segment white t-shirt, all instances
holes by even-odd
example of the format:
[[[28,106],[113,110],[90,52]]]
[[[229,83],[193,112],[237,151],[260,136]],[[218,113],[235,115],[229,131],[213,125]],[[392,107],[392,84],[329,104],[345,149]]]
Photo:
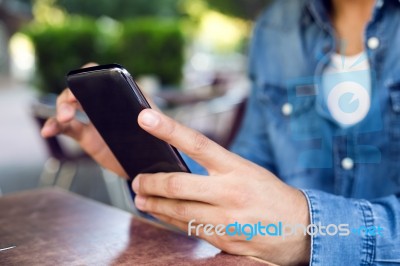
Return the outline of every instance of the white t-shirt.
[[[371,100],[371,78],[369,62],[365,52],[352,56],[345,56],[338,54],[333,54],[330,63],[324,70],[322,78],[322,83],[324,99],[328,111],[334,120],[342,127],[347,127],[352,126],[362,121],[369,112]]]

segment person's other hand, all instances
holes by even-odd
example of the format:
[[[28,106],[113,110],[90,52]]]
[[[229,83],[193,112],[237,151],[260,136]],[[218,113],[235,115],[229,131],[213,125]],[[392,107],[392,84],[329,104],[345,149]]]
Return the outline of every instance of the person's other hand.
[[[61,133],[69,136],[76,140],[87,153],[102,166],[114,172],[122,177],[127,177],[126,173],[104,141],[92,123],[86,124],[79,121],[74,117],[77,110],[83,111],[82,108],[75,97],[67,87],[58,97],[56,106],[57,112],[56,116],[48,119],[42,129],[41,133],[43,137],[51,137]],[[85,67],[95,66],[97,64],[90,63],[82,67]]]
[[[194,159],[208,170],[209,176],[202,176],[186,173],[170,173],[140,174],[134,179],[132,186],[137,195],[135,202],[138,209],[148,212],[163,221],[173,225],[184,231],[188,231],[188,223],[194,219],[192,226],[210,224],[215,226],[219,224],[227,225],[236,221],[241,224],[256,224],[260,222],[264,225],[269,223],[300,224],[305,226],[309,225],[308,203],[303,193],[287,185],[281,181],[269,171],[226,150],[199,133],[183,126],[171,119],[153,110],[143,110],[138,117],[139,125],[149,133],[171,144]],[[276,236],[256,236],[247,242],[245,235],[237,236],[206,235],[200,227],[199,236],[217,247],[229,253],[255,256],[276,263],[285,265],[307,263],[309,259],[310,245],[309,236],[304,236],[301,231],[298,235],[288,236],[284,239]],[[195,231],[192,227],[191,235],[195,235]]]

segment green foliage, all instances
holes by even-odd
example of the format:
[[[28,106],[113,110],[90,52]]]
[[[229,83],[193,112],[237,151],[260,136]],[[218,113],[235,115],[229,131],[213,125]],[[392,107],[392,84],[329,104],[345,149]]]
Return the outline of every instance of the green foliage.
[[[96,36],[98,35],[96,25],[93,21],[81,19],[69,21],[66,25],[58,26],[52,26],[36,25],[27,29],[24,31],[31,39],[35,47],[37,68],[36,79],[37,86],[44,93],[52,92],[57,93],[61,92],[65,86],[64,77],[67,71],[71,69],[76,68],[87,62],[95,60],[98,56],[96,48]]]
[[[178,7],[180,0],[83,0],[56,0],[55,4],[65,9],[70,14],[75,14],[94,17],[108,16],[118,20],[123,19],[130,19],[138,17],[149,16],[175,17],[180,15],[179,9]]]
[[[37,86],[42,93],[60,93],[65,86],[64,76],[69,70],[77,68],[88,62],[109,63],[119,63],[123,65],[136,76],[146,74],[153,74],[159,77],[163,84],[175,84],[180,81],[183,62],[184,39],[182,35],[179,22],[153,18],[128,20],[120,24],[116,22],[96,21],[91,19],[73,18],[61,25],[56,26],[48,25],[36,25],[23,30],[33,42],[35,48],[37,60]]]
[[[140,75],[156,73],[163,84],[175,84],[179,82],[181,78],[181,69],[184,62],[183,52],[184,40],[180,25],[177,21],[161,19],[156,20],[152,19],[143,19],[139,20],[133,20],[124,22],[124,29],[122,35],[122,41],[117,44],[116,50],[118,60],[129,70],[136,75]]]
[[[232,16],[239,17],[247,19],[255,19],[258,14],[269,4],[273,1],[271,0],[234,0],[236,1],[228,0],[204,0],[209,4],[210,8],[215,9],[221,12]]]

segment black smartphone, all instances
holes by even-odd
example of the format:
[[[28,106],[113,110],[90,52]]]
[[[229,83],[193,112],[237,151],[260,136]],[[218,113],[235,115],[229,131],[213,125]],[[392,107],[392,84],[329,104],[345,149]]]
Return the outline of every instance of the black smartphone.
[[[139,173],[174,172],[190,172],[188,168],[176,148],[144,131],[137,123],[137,119],[140,112],[146,108],[151,108],[137,85],[127,70],[117,64],[109,64],[70,71],[67,75],[67,82],[68,86],[79,102],[89,118],[128,175],[131,180]]]

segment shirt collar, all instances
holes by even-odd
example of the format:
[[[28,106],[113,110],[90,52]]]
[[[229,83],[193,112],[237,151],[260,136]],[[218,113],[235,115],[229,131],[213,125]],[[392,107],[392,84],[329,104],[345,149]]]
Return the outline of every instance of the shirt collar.
[[[321,27],[327,31],[332,31],[332,26],[329,14],[330,12],[331,5],[331,1],[329,0],[309,0],[307,6],[308,9],[317,24]]]

